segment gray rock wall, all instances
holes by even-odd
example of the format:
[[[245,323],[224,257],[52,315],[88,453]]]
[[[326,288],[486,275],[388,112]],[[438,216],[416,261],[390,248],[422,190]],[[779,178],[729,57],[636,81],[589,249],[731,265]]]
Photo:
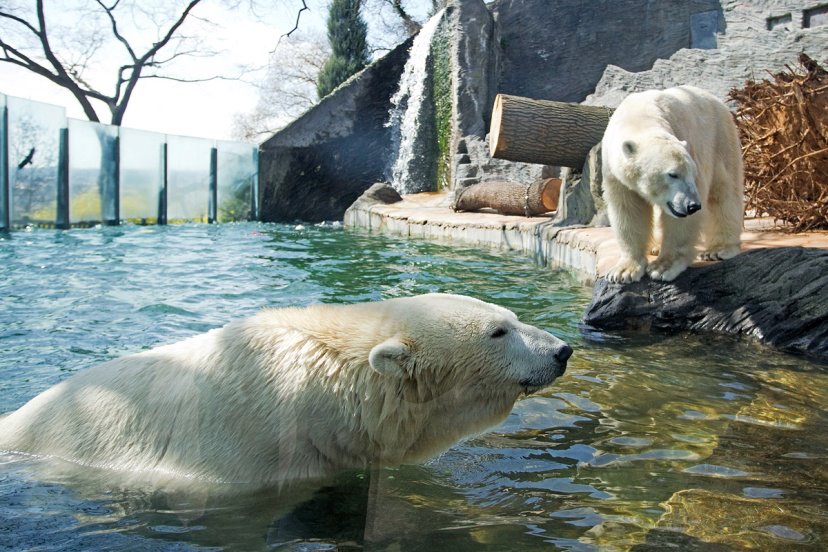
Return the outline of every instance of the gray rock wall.
[[[502,59],[499,92],[540,99],[579,102],[592,92],[608,64],[612,64],[630,71],[648,70],[657,59],[668,57],[678,50],[691,46],[691,16],[707,12],[720,13],[721,7],[717,0],[668,1],[662,0],[555,0],[498,0],[491,6],[499,28]]]
[[[371,184],[383,180],[391,154],[391,138],[389,129],[384,126],[388,118],[391,97],[395,92],[411,43],[410,39],[352,78],[310,110],[261,145],[259,174],[261,219],[267,221],[307,221],[340,220],[345,210]]]
[[[692,84],[708,90],[724,100],[731,89],[743,86],[746,80],[760,80],[785,68],[786,64],[795,66],[797,55],[802,51],[821,63],[828,60],[828,17],[822,19],[807,16],[814,7],[825,6],[824,0],[787,1],[781,0],[755,0],[751,2],[726,0],[721,3],[726,30],[717,37],[718,48],[710,50],[694,49],[681,49],[667,59],[659,59],[647,70],[635,72],[618,64],[608,65],[593,94],[584,102],[593,105],[617,106],[629,93],[655,88],[664,88],[686,84]],[[805,28],[806,22],[814,26]]]

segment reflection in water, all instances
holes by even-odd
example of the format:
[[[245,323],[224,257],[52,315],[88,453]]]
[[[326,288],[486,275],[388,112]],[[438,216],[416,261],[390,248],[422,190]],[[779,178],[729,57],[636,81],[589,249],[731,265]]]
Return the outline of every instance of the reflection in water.
[[[828,536],[826,459],[828,380],[824,367],[750,344],[706,336],[684,335],[669,337],[604,335],[579,324],[591,292],[566,273],[540,270],[518,256],[364,236],[336,228],[234,224],[221,226],[133,227],[14,233],[0,240],[0,412],[14,409],[37,393],[78,370],[125,353],[173,341],[251,314],[262,307],[362,301],[437,291],[469,294],[513,309],[523,321],[551,331],[576,346],[566,375],[545,392],[520,399],[504,425],[464,442],[424,465],[351,473],[285,494],[274,491],[250,493],[211,487],[174,492],[119,486],[92,472],[71,479],[43,470],[47,461],[6,455],[0,468],[0,534],[13,536],[15,548],[182,550],[194,548],[331,550],[365,548],[414,550],[469,549],[656,550],[825,549]]]

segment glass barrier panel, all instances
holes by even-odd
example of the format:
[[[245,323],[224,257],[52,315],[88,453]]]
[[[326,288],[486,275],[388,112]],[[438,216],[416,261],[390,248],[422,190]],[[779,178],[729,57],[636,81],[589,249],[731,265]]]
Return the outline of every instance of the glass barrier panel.
[[[158,222],[159,194],[163,186],[164,170],[162,159],[162,152],[166,137],[164,134],[121,127],[120,134],[120,220],[141,224],[154,224]]]
[[[217,141],[218,152],[217,175],[218,200],[217,217],[217,222],[228,222],[249,220],[253,219],[253,196],[257,174],[256,146],[239,142]]]
[[[117,151],[118,127],[80,120],[68,119],[69,135],[69,172],[70,224],[88,224],[116,220],[114,193],[117,189]]]
[[[211,140],[167,135],[168,151],[168,192],[167,199],[169,223],[191,222],[208,222],[210,156],[214,141]]]
[[[8,156],[7,151],[8,139],[6,126],[6,96],[0,93],[0,230],[8,230],[10,226],[9,221],[10,215],[9,211],[8,162]]]
[[[60,130],[66,127],[65,109],[53,105],[7,96],[8,115],[10,211],[12,226],[42,225],[54,226],[57,213],[57,188]]]

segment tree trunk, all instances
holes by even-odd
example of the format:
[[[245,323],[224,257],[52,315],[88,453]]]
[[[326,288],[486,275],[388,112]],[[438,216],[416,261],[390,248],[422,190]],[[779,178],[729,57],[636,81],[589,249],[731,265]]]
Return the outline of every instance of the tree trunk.
[[[500,94],[495,99],[490,130],[489,147],[492,157],[510,160],[581,169],[591,148],[600,142],[612,112],[611,108],[532,99]]]
[[[454,211],[475,211],[481,208],[490,208],[502,214],[511,215],[531,216],[553,211],[557,209],[561,183],[560,179],[554,178],[548,178],[528,185],[508,182],[486,182],[470,186],[457,191],[453,207]]]

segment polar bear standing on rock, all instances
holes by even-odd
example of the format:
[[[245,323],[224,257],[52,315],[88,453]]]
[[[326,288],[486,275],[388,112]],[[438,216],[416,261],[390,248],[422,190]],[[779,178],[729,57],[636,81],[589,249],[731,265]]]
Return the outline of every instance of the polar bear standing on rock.
[[[154,476],[265,485],[329,475],[341,469],[419,462],[443,451],[460,439],[500,423],[507,416],[519,395],[545,388],[564,372],[572,348],[547,332],[522,323],[510,310],[467,297],[445,294],[429,295],[350,305],[328,305],[270,310],[177,343],[120,358],[76,374],[51,388],[0,420],[0,449],[61,458],[80,464]]]
[[[692,263],[696,256],[695,248],[701,233],[704,237],[703,260],[723,260],[737,255],[740,250],[740,236],[743,223],[743,167],[738,132],[728,108],[712,94],[691,86],[682,86],[661,91],[655,90],[632,94],[621,103],[610,119],[602,141],[603,187],[610,221],[621,249],[621,259],[606,276],[612,282],[632,282],[640,280],[645,271],[653,280],[672,281]],[[654,218],[659,220],[662,238],[660,245],[652,243]],[[659,250],[658,257],[648,265],[646,254],[652,244]]]

